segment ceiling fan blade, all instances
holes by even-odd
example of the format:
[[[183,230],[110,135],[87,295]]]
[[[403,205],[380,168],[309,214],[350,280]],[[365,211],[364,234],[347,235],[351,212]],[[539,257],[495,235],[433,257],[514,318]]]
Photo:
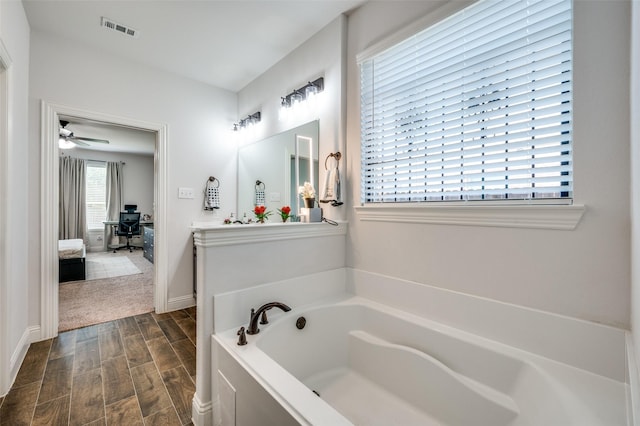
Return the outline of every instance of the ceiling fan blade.
[[[90,142],[101,143],[109,144],[109,141],[107,140],[90,138],[86,137],[73,136],[72,139],[74,140],[78,140]]]

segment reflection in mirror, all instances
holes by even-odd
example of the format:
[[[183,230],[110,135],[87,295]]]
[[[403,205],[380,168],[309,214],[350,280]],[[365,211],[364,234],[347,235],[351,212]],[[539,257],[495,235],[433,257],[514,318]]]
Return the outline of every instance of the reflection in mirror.
[[[294,159],[294,164],[292,176],[295,177],[295,185],[292,184],[292,189],[291,200],[296,200],[295,204],[295,211],[299,213],[301,205],[301,196],[297,189],[308,181],[317,192],[316,180],[314,170],[317,170],[318,164],[317,155],[313,156],[313,138],[296,134],[296,151]]]
[[[246,218],[254,218],[253,211],[256,199],[256,181],[262,181],[264,188],[264,204],[273,214],[277,218],[277,210],[286,205],[292,207],[292,213],[298,214],[300,198],[297,193],[297,187],[306,181],[313,182],[317,193],[318,173],[318,156],[319,122],[316,120],[249,145],[239,148],[238,161],[237,204],[237,218],[242,219],[246,213]]]

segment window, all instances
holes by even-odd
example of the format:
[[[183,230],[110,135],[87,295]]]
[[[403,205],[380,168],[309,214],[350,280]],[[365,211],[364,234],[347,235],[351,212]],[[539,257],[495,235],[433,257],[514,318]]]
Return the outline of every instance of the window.
[[[550,200],[554,203],[572,201],[572,0],[480,1],[385,50],[359,59],[361,75],[361,199],[363,203],[498,200]]]
[[[87,224],[88,229],[104,229],[103,221],[106,221],[106,164],[98,162],[87,162],[86,169],[86,202]]]

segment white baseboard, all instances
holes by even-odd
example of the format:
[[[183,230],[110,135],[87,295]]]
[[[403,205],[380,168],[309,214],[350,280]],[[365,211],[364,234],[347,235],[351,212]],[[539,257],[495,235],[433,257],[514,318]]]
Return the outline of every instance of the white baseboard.
[[[28,328],[29,336],[29,342],[31,343],[43,340],[42,337],[41,329],[40,325],[36,325],[38,326],[32,326]]]
[[[15,348],[10,358],[9,375],[9,388],[11,387],[23,362],[30,345],[32,334],[34,334],[39,337],[40,335],[40,326],[32,326],[34,327],[29,327],[24,331]]]
[[[193,398],[192,403],[192,421],[195,426],[213,426],[213,407],[211,401],[206,403],[202,403],[196,393]]]
[[[194,306],[196,305],[196,301],[194,297],[190,295],[182,296],[174,298],[168,300],[167,305],[167,311],[169,312],[190,307]]]
[[[10,366],[12,373],[16,365],[19,367],[22,362],[30,344],[30,328],[26,328],[11,356],[10,361]]]

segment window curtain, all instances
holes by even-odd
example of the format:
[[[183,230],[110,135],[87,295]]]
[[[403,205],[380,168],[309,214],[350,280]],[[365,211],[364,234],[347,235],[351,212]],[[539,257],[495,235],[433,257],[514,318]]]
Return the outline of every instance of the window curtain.
[[[86,190],[85,161],[81,159],[66,157],[61,157],[59,171],[59,239],[85,239],[86,231],[86,217],[85,194]]]
[[[122,181],[123,179],[123,164],[120,162],[107,162],[106,167],[106,198],[107,220],[112,221],[119,221],[119,214],[123,207]]]

